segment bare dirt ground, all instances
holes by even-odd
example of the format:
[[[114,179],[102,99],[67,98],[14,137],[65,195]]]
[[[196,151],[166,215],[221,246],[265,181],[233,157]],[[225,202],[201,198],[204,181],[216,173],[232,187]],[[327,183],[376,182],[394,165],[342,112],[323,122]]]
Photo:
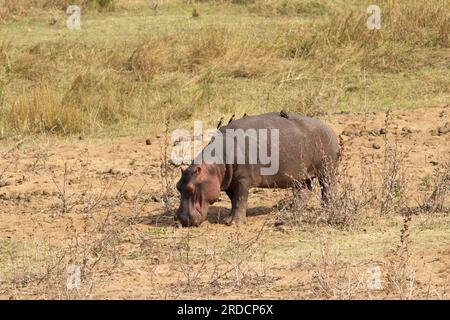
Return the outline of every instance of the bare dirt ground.
[[[70,141],[38,139],[4,143],[0,147],[0,298],[139,298],[146,299],[169,298],[372,298],[447,298],[450,285],[450,219],[448,209],[443,212],[414,214],[409,222],[398,212],[381,215],[375,210],[362,213],[343,228],[318,223],[281,224],[277,203],[291,194],[289,190],[255,190],[251,193],[248,224],[240,227],[229,227],[222,224],[222,217],[228,215],[230,204],[225,196],[211,208],[207,222],[195,229],[180,229],[174,222],[169,210],[177,205],[176,194],[163,194],[161,183],[170,185],[178,178],[178,169],[168,173],[167,179],[161,176],[161,157],[165,136],[125,137],[110,139],[74,139]],[[392,135],[405,154],[403,164],[407,170],[410,189],[408,203],[413,207],[420,198],[419,186],[425,183],[438,167],[448,171],[450,133],[446,133],[449,126],[450,108],[446,106],[396,111],[392,115]],[[378,133],[385,125],[385,113],[371,114],[339,114],[321,117],[342,135],[345,147],[344,162],[356,184],[364,178],[361,168],[363,154],[365,167],[375,170],[383,165],[385,135]],[[81,266],[82,281],[80,289],[66,290],[67,270],[68,265]],[[367,289],[368,271],[379,266],[381,274],[381,288],[374,290]],[[401,234],[407,234],[408,240],[400,241]],[[144,142],[148,137],[151,141],[150,146]],[[311,206],[317,206],[313,198]]]

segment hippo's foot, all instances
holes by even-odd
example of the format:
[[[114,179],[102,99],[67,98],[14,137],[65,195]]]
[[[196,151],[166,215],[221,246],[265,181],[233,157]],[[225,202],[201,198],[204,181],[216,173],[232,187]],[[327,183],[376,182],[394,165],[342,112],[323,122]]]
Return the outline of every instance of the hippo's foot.
[[[226,225],[230,226],[233,225],[242,225],[246,223],[246,218],[239,217],[233,217],[231,215],[224,219]]]

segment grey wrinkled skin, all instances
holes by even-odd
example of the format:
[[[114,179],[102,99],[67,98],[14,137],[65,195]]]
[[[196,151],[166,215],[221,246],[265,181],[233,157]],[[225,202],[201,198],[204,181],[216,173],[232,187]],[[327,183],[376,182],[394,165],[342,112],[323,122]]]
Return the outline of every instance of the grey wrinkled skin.
[[[293,114],[286,115],[275,112],[252,116],[247,116],[233,121],[227,125],[219,128],[225,139],[231,139],[225,133],[227,129],[270,129],[279,129],[279,171],[273,175],[261,175],[261,167],[267,167],[271,165],[251,164],[237,164],[236,158],[233,164],[202,163],[198,164],[193,163],[183,172],[177,187],[181,194],[180,206],[177,212],[177,217],[181,222],[183,226],[197,226],[206,219],[208,205],[213,203],[219,197],[220,191],[225,191],[231,201],[232,207],[230,216],[227,220],[228,224],[238,224],[245,223],[246,217],[247,202],[249,191],[252,187],[269,188],[288,188],[295,187],[306,190],[311,190],[311,180],[317,178],[321,186],[323,203],[327,204],[330,199],[330,189],[334,180],[334,173],[338,165],[339,143],[335,133],[332,129],[319,120],[304,116]],[[190,189],[190,193],[185,190]]]

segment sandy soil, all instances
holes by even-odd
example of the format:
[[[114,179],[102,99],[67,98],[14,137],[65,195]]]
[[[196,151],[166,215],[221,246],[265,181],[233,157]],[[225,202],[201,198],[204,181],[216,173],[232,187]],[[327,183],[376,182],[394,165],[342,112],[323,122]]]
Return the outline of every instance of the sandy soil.
[[[221,217],[228,215],[230,205],[225,195],[210,210],[208,221],[195,229],[180,229],[165,212],[160,177],[161,152],[164,139],[163,135],[148,137],[125,137],[110,139],[83,139],[67,141],[40,138],[0,144],[0,298],[237,298],[370,298],[401,297],[392,282],[393,250],[399,242],[403,219],[399,213],[388,216],[369,214],[344,229],[324,225],[314,226],[308,224],[292,227],[274,223],[278,210],[273,206],[291,194],[289,190],[254,190],[251,195],[248,223],[240,228],[223,226]],[[404,161],[413,190],[438,168],[446,168],[450,153],[449,106],[397,111],[392,114],[392,137],[406,154]],[[414,271],[414,298],[447,298],[450,284],[450,221],[448,212],[421,214],[413,217],[410,228],[410,263]],[[385,113],[372,114],[340,114],[322,117],[343,138],[345,149],[344,159],[351,176],[358,181],[362,180],[360,164],[364,154],[364,165],[375,169],[382,166],[386,136],[378,133],[385,125]],[[67,270],[69,264],[81,265],[83,286],[78,290],[65,290]],[[367,290],[365,275],[369,266],[375,264],[381,266],[383,290]],[[167,177],[170,184],[178,178],[177,168]],[[169,198],[169,206],[176,206],[176,194]],[[417,191],[410,194],[418,198]]]

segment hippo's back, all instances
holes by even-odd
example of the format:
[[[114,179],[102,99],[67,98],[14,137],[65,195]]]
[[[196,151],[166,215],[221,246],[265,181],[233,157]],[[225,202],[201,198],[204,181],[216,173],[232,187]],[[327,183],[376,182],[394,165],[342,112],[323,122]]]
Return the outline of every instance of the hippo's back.
[[[332,129],[321,121],[310,117],[291,113],[283,117],[280,113],[274,112],[251,116],[247,116],[233,121],[227,125],[220,128],[221,132],[225,133],[227,129],[241,129],[245,130],[250,129],[278,129],[280,134],[280,146],[289,145],[294,147],[295,142],[300,143],[319,143],[327,154],[337,153],[339,146],[336,135]],[[305,139],[310,141],[304,141]]]
[[[294,114],[282,114],[275,112],[260,115],[248,116],[235,120],[219,129],[222,133],[226,133],[228,129],[241,129],[243,130],[254,129],[258,131],[258,129],[279,129],[279,173],[271,177],[255,178],[256,185],[273,184],[283,185],[289,182],[287,177],[295,177],[301,179],[307,176],[316,176],[318,170],[323,170],[324,159],[328,159],[332,162],[336,162],[339,149],[339,144],[336,135],[332,129],[319,120],[310,117]]]
[[[317,132],[322,130],[334,132],[329,127],[319,120],[306,116],[295,114],[291,114],[283,116],[276,112],[262,114],[244,117],[233,121],[227,125],[220,128],[219,130],[223,132],[227,129],[277,129],[285,131],[286,130],[292,130],[296,129],[308,133]]]

